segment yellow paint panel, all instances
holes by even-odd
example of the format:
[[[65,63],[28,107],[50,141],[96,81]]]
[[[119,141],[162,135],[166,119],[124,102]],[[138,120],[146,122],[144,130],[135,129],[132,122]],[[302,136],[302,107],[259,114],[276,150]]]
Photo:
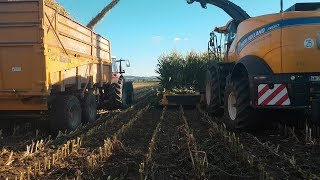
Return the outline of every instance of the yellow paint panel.
[[[44,5],[42,0],[22,0],[16,1],[0,0],[0,106],[0,110],[45,110],[47,107],[45,99],[49,94],[51,89],[54,85],[58,85],[62,91],[68,86],[76,87],[78,88],[87,83],[89,79],[93,79],[93,82],[99,85],[110,82],[111,74],[111,63],[110,44],[109,40],[104,38],[93,32],[89,29],[73,20],[56,13],[56,11]]]
[[[307,25],[301,25],[283,28],[282,37],[282,67],[283,73],[289,73],[300,72],[304,73],[309,72],[320,72],[320,67],[319,63],[320,57],[320,49],[318,48],[316,43],[317,39],[317,34],[320,34],[320,24],[309,24]],[[308,13],[304,12],[291,12],[284,15],[284,19],[289,19],[293,17],[320,17],[320,11],[317,11]],[[310,40],[313,47],[309,47],[305,43]]]

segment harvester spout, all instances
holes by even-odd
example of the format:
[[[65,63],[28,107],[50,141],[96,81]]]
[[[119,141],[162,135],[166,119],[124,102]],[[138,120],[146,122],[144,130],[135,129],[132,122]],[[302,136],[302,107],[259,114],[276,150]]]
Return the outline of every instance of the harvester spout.
[[[236,24],[240,24],[243,21],[251,17],[243,10],[243,9],[232,2],[228,0],[187,0],[187,3],[191,4],[196,1],[200,3],[203,8],[207,8],[206,4],[208,3],[218,7],[225,11],[228,15],[232,17],[236,23]]]

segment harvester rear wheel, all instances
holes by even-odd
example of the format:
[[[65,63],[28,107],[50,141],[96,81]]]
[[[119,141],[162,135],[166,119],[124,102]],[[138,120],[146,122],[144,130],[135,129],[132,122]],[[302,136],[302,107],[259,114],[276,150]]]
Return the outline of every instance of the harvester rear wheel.
[[[91,93],[85,93],[83,98],[81,100],[82,118],[82,122],[87,123],[92,123],[96,121],[97,110],[97,106],[96,97]]]
[[[223,115],[223,110],[220,106],[219,97],[219,86],[218,75],[217,71],[214,67],[210,69],[209,69],[206,74],[206,107],[207,111],[211,113],[212,115],[219,116]]]
[[[232,129],[243,130],[250,130],[254,128],[255,127],[255,123],[254,118],[256,114],[256,113],[252,108],[250,105],[249,84],[248,80],[244,78],[240,79],[238,79],[228,82],[226,86],[225,94],[224,98],[225,98],[224,102],[225,116],[225,122],[228,127]]]
[[[50,127],[53,132],[56,132],[60,130],[75,130],[81,123],[81,106],[79,101],[78,98],[72,95],[57,95],[53,101],[50,108]]]

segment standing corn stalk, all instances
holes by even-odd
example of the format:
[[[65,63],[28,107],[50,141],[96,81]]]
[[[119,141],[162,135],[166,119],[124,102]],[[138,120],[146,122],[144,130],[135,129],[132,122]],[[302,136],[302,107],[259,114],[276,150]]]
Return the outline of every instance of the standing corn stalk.
[[[192,89],[199,91],[203,91],[205,87],[204,88],[205,74],[206,70],[210,62],[217,61],[214,59],[210,59],[207,53],[201,53],[191,52],[184,56],[175,51],[172,52],[172,53],[161,55],[158,60],[157,69],[154,71],[160,75],[159,79],[161,85],[165,88],[169,90],[176,88],[181,89],[181,88]]]
[[[87,25],[88,28],[93,29],[96,24],[101,21],[106,14],[113,8],[115,7],[120,0],[112,0],[112,2],[110,3],[105,7],[101,10],[101,12],[96,15]]]

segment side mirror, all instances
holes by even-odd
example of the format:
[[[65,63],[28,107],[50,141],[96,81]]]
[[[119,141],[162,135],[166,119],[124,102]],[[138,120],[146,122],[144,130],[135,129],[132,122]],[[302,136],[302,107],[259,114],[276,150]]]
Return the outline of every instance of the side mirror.
[[[126,62],[126,67],[130,67],[130,61],[128,59]]]

